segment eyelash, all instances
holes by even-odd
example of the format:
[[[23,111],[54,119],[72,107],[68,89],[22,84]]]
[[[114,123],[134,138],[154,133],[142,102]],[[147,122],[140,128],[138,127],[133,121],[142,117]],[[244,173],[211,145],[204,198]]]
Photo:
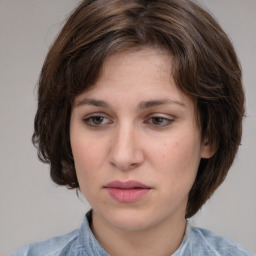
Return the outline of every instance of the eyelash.
[[[157,127],[161,128],[161,127],[163,128],[168,126],[172,124],[171,123],[175,120],[173,119],[172,119],[160,116],[153,116],[149,118],[146,123],[149,123],[154,126]],[[159,124],[161,125],[154,123],[153,119],[154,120],[156,121],[158,118],[158,122],[160,119],[163,123],[164,121],[164,124]],[[150,120],[152,121],[149,121]]]
[[[106,124],[101,125],[103,124],[99,123],[101,124],[95,124],[97,123],[93,122],[93,120],[95,121],[97,119],[102,118],[100,119],[105,119],[110,121],[110,120],[101,114],[95,114],[91,115],[83,119],[83,121],[87,126],[92,127],[99,128],[103,126],[104,125]]]
[[[100,128],[104,126],[112,123],[112,121],[110,119],[99,113],[100,114],[95,113],[97,114],[94,114],[84,118],[83,121],[87,126],[94,128]],[[174,119],[163,117],[159,115],[160,116],[152,116],[146,119],[147,120],[143,123],[149,124],[155,127],[159,128],[163,128],[167,127],[173,123]],[[163,123],[164,121],[164,124],[156,124],[156,122],[157,120]],[[99,121],[102,123],[95,123],[96,119],[101,119],[97,121]],[[104,122],[105,119],[105,124]]]

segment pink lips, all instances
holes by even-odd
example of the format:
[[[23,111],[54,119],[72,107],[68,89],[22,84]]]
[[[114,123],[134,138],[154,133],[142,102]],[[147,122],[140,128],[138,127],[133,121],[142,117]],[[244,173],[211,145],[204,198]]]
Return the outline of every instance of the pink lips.
[[[119,202],[124,203],[130,203],[135,202],[142,198],[145,195],[151,190],[151,187],[136,181],[131,180],[126,182],[117,181],[113,181],[109,183],[105,186],[104,187],[108,192],[110,196]]]

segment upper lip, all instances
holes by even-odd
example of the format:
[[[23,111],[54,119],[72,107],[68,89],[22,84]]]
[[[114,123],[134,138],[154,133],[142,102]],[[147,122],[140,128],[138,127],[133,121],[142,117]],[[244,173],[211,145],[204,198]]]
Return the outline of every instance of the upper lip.
[[[151,187],[144,184],[140,182],[133,180],[125,181],[125,182],[117,180],[115,180],[110,182],[105,186],[103,187],[106,188],[111,188],[128,189],[140,188],[143,189],[150,189]]]

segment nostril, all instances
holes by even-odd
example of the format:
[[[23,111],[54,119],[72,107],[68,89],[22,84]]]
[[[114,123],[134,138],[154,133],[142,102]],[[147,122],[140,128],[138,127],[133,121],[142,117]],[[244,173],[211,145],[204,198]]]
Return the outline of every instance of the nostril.
[[[136,168],[141,164],[138,163],[130,163],[132,164],[126,163],[128,164],[112,161],[111,160],[111,164],[115,167],[121,170],[126,171],[132,170]]]
[[[122,130],[120,126],[119,129],[115,137],[116,138],[113,138],[110,150],[110,156],[109,154],[111,164],[116,168],[126,171],[127,170],[131,170],[137,167],[143,162],[144,158],[143,149],[140,144],[135,138],[134,131],[134,127],[127,128],[127,126],[122,126]]]

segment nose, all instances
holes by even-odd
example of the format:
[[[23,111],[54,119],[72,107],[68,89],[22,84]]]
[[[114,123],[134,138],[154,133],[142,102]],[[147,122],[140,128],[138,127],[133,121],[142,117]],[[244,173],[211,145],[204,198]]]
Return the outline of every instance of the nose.
[[[143,150],[139,142],[140,140],[138,132],[134,126],[126,124],[118,127],[115,131],[113,135],[113,139],[111,145],[110,161],[112,165],[121,170],[130,170],[135,168],[141,165],[144,161],[144,157]]]

